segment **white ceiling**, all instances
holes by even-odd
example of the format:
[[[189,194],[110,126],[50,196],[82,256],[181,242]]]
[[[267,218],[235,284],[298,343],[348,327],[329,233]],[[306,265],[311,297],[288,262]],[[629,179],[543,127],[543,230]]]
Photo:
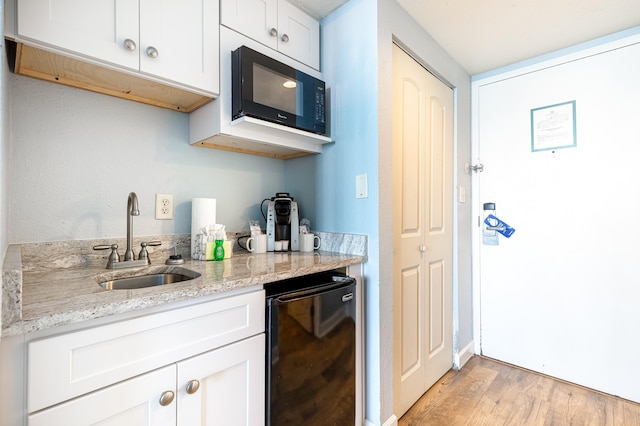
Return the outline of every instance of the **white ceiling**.
[[[640,25],[640,0],[397,0],[469,74],[473,75],[494,69]]]

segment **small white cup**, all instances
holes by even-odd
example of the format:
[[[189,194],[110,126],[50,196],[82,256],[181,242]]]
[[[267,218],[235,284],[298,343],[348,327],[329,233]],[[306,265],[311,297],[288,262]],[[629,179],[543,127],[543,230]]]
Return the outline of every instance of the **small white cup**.
[[[246,246],[248,251],[254,254],[266,253],[267,249],[267,234],[257,234],[247,239]]]
[[[274,251],[278,251],[276,252],[282,251],[282,247],[283,247],[282,241],[274,241]]]
[[[311,234],[299,234],[299,250],[302,252],[312,252],[320,247],[320,239],[317,235]]]

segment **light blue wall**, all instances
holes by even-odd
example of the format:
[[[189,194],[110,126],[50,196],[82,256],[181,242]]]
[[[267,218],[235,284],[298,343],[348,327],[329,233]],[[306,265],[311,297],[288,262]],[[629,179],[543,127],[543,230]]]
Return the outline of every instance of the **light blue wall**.
[[[365,415],[367,419],[379,419],[381,386],[379,378],[380,360],[378,298],[379,275],[378,168],[378,100],[377,47],[375,41],[377,37],[377,8],[375,0],[351,0],[322,21],[322,59],[323,77],[329,86],[331,135],[336,144],[325,146],[321,156],[313,157],[312,161],[317,174],[315,193],[316,216],[319,229],[368,235],[368,261],[365,265],[366,384],[365,389],[367,403]],[[355,175],[368,174],[368,198],[355,199]],[[294,160],[300,163],[307,163],[307,159]]]
[[[10,87],[9,109],[11,136],[9,141],[10,153],[8,175],[9,184],[8,243],[123,237],[126,232],[126,202],[129,191],[136,191],[140,201],[141,215],[133,220],[135,236],[183,233],[190,233],[191,199],[195,197],[217,198],[217,222],[225,224],[230,231],[248,230],[248,220],[262,218],[258,207],[262,200],[286,189],[285,161],[192,146],[188,144],[188,115],[181,113],[11,74],[6,81]],[[157,221],[154,215],[155,193],[173,193],[175,203],[175,219],[171,221]]]

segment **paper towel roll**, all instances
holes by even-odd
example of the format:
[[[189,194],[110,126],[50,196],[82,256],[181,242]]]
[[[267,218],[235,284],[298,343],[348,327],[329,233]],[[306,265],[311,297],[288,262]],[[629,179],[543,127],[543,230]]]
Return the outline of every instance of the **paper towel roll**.
[[[199,259],[199,251],[196,246],[197,236],[200,233],[200,229],[208,225],[216,224],[216,199],[206,198],[193,198],[192,203],[191,239],[191,253],[192,259]]]

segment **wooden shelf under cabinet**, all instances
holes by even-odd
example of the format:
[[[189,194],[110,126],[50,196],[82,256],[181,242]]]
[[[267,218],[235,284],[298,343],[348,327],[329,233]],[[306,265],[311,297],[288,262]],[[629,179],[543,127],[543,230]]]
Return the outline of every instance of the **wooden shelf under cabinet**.
[[[213,98],[194,93],[142,78],[109,68],[40,49],[24,44],[6,40],[9,47],[9,62],[13,67],[13,71],[17,74],[66,85],[116,97],[183,112],[190,112],[211,101]]]

